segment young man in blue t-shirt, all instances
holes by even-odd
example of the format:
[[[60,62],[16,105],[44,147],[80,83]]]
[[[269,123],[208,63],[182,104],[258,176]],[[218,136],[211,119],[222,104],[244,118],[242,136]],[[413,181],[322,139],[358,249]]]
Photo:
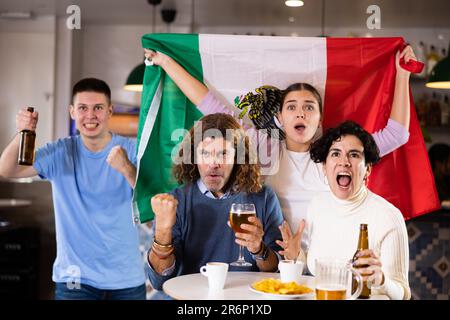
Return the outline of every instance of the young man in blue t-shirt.
[[[109,132],[108,123],[113,111],[110,88],[104,81],[93,78],[88,78],[78,81],[73,88],[70,114],[80,134],[52,142],[37,150],[33,166],[23,166],[17,164],[19,144],[19,135],[6,147],[0,158],[0,176],[15,178],[38,176],[51,181],[55,213],[57,256],[53,266],[53,280],[56,284],[55,299],[146,299],[145,276],[139,249],[138,232],[132,221],[131,202],[136,175],[135,143],[131,140]],[[26,129],[35,130],[38,120],[38,112],[29,113],[25,108],[18,112],[16,119],[17,132]]]
[[[204,116],[184,138],[174,170],[177,181],[185,184],[168,194],[157,194],[150,201],[155,214],[154,227],[154,241],[148,253],[148,276],[154,288],[161,290],[163,283],[171,277],[199,272],[200,267],[211,261],[217,261],[229,263],[237,259],[239,249],[238,244],[243,246],[245,259],[252,264],[245,268],[239,267],[234,270],[251,271],[277,271],[279,256],[277,252],[281,249],[275,241],[281,239],[279,227],[283,221],[280,205],[275,193],[267,186],[262,186],[260,167],[256,160],[256,154],[251,151],[248,138],[237,121],[230,115],[218,113]],[[232,203],[253,203],[256,210],[256,216],[249,218],[248,223],[240,226],[245,232],[235,233],[227,226]]]

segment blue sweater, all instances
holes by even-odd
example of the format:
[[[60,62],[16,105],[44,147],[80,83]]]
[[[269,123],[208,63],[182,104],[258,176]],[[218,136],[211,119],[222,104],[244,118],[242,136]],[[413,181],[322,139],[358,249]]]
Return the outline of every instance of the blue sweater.
[[[176,261],[174,271],[169,275],[164,276],[160,275],[151,268],[148,268],[148,275],[152,286],[160,291],[164,282],[173,277],[187,274],[198,273],[200,268],[208,262],[214,261],[230,263],[237,260],[239,247],[235,242],[235,234],[227,224],[231,203],[251,203],[255,205],[257,215],[264,227],[264,242],[267,246],[276,251],[281,249],[274,241],[282,238],[278,227],[283,220],[280,204],[273,190],[266,186],[259,192],[250,194],[242,193],[235,194],[225,199],[212,199],[201,193],[196,183],[180,187],[172,191],[178,202],[176,222],[172,230]],[[253,265],[247,268],[230,266],[230,271],[259,271],[256,262],[245,247],[243,251],[246,260]]]

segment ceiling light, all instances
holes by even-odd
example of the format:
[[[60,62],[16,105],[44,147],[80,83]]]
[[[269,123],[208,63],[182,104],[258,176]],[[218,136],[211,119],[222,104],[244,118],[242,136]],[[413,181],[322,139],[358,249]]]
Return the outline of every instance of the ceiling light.
[[[14,20],[27,19],[31,19],[33,15],[32,16],[32,12],[0,12],[0,19],[10,19]]]
[[[304,5],[304,2],[299,0],[286,0],[285,3],[286,6],[291,7],[300,7]]]

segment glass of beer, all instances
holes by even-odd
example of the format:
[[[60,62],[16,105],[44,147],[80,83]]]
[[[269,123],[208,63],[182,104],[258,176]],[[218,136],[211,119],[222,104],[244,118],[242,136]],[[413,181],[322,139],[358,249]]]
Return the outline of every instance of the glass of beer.
[[[358,272],[352,267],[350,261],[335,259],[321,258],[316,260],[315,266],[316,300],[354,300],[360,295],[362,288],[362,278]],[[357,291],[352,295],[350,295],[351,289],[352,273],[354,273],[357,284]]]
[[[236,234],[236,232],[243,233],[248,233],[248,231],[241,228],[241,224],[252,224],[247,220],[252,216],[256,216],[256,212],[254,204],[244,203],[246,204],[241,204],[233,203],[230,210],[229,219],[231,227]],[[241,267],[250,266],[253,265],[245,260],[243,254],[243,246],[239,244],[239,256],[237,260],[229,265]]]

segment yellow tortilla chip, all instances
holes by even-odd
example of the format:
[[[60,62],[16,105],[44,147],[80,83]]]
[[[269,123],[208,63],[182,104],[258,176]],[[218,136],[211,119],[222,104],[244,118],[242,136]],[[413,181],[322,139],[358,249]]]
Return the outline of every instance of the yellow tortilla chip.
[[[269,278],[265,279],[252,283],[252,287],[257,290],[263,292],[275,294],[292,295],[312,293],[313,291],[312,289],[304,285],[300,285],[295,282],[283,283],[277,279]]]

